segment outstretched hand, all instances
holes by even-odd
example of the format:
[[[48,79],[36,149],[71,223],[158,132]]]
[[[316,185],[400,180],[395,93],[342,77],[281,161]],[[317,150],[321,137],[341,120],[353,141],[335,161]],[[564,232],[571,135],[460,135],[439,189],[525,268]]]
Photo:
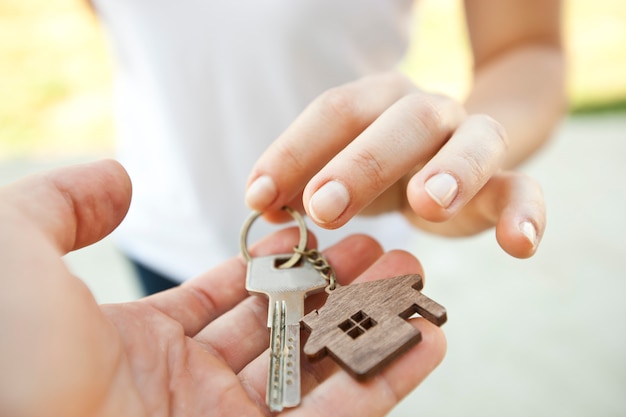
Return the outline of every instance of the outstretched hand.
[[[508,143],[506,132],[499,123],[485,115],[467,115],[463,106],[451,98],[422,91],[403,75],[395,72],[367,77],[330,90],[318,97],[266,151],[257,162],[250,176],[246,197],[247,205],[256,210],[274,212],[268,216],[278,220],[281,215],[278,211],[284,205],[302,208],[321,227],[333,229],[342,226],[358,213],[373,214],[389,211],[400,211],[415,226],[434,233],[449,236],[471,235],[495,226],[497,239],[505,251],[516,257],[528,257],[534,253],[545,229],[545,204],[541,190],[534,180],[520,173],[502,170]]]
[[[1,270],[0,323],[4,335],[0,341],[0,415],[25,416],[55,415],[72,416],[111,416],[182,415],[249,416],[269,414],[264,402],[268,360],[267,302],[260,297],[248,295],[244,287],[246,264],[241,257],[230,259],[205,274],[174,289],[131,303],[99,306],[81,280],[71,274],[61,259],[65,253],[98,241],[116,227],[126,213],[132,188],[124,170],[112,160],[35,175],[0,190]],[[328,360],[312,365],[303,360],[303,405],[284,413],[298,415],[340,415],[382,416],[427,376],[444,357],[445,339],[440,329],[421,319],[411,320],[422,331],[423,341],[369,382],[358,383]],[[365,236],[352,236],[325,251],[325,255],[335,267],[340,283],[370,280],[407,273],[422,272],[419,262],[407,253],[398,251],[384,254],[376,242]],[[297,230],[289,229],[270,236],[251,249],[253,256],[288,252],[297,238]],[[321,300],[312,298],[309,307]]]

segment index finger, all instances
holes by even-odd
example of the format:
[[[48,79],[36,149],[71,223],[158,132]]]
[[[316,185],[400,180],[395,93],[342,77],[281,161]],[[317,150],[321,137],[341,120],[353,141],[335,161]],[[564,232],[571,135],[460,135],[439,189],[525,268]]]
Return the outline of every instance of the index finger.
[[[284,205],[299,206],[291,201],[299,196],[307,183],[326,163],[356,137],[393,103],[416,87],[404,76],[394,72],[365,78],[329,90],[316,98],[274,143],[264,152],[255,165],[249,177],[246,195],[246,204],[252,209],[262,211],[277,211]]]

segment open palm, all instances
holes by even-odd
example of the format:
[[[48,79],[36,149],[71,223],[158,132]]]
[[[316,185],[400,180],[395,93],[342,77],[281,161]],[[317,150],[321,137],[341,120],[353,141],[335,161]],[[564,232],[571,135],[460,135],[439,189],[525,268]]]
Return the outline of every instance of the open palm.
[[[130,183],[123,169],[116,162],[106,161],[30,177],[0,190],[1,262],[0,325],[5,333],[0,342],[0,416],[250,416],[270,414],[264,402],[268,360],[267,302],[263,298],[248,295],[244,286],[246,265],[241,257],[233,258],[180,287],[131,303],[99,306],[83,283],[66,269],[61,255],[97,241],[116,227],[123,217],[130,201]],[[284,414],[382,416],[424,379],[441,360],[445,351],[445,338],[439,328],[418,318],[412,321],[423,333],[423,341],[374,379],[359,384],[328,360],[313,365],[303,361],[302,382],[303,404]],[[324,252],[335,268],[341,284],[422,271],[418,261],[406,252],[383,253],[378,243],[365,236],[352,236]],[[287,229],[269,237],[251,249],[253,256],[288,252],[297,238],[297,230]],[[323,300],[313,297],[308,303],[318,304]]]

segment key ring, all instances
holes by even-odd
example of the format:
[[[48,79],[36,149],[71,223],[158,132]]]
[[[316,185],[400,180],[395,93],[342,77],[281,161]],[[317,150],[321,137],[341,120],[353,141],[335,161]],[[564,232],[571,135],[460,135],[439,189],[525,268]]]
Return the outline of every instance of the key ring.
[[[279,268],[284,269],[292,267],[298,263],[306,249],[308,241],[308,233],[305,221],[298,211],[292,209],[292,208],[285,206],[282,209],[291,215],[298,224],[300,232],[300,238],[297,246],[294,251],[294,254],[285,262],[280,265]],[[243,224],[240,235],[240,246],[241,252],[247,262],[250,262],[251,257],[247,248],[247,238],[251,226],[256,219],[262,215],[262,212],[258,211],[253,211]]]

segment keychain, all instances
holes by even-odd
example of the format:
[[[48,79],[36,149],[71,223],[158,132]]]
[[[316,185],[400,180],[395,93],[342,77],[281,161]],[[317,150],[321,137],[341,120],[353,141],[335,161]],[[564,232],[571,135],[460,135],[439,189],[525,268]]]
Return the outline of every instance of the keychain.
[[[266,401],[272,411],[280,411],[285,407],[294,407],[300,403],[300,327],[310,333],[303,350],[309,361],[316,361],[328,355],[355,378],[361,380],[371,377],[421,340],[421,333],[406,320],[416,313],[438,326],[446,322],[446,309],[421,293],[423,282],[421,275],[412,274],[343,286],[338,286],[334,269],[317,249],[307,249],[308,232],[303,218],[296,210],[283,207],[298,223],[300,234],[299,242],[292,253],[252,258],[247,250],[247,238],[250,227],[262,213],[254,211],[243,224],[240,241],[241,251],[248,264],[246,288],[251,294],[262,294],[268,298],[268,326],[270,330],[270,362],[266,395]],[[323,290],[329,293],[325,305],[304,315],[304,299],[309,295]]]
[[[302,318],[301,322],[304,329],[311,333],[304,347],[304,352],[309,360],[316,361],[328,355],[332,358],[356,379],[363,380],[373,376],[399,356],[421,340],[421,332],[406,320],[417,313],[437,326],[444,324],[447,318],[445,308],[419,292],[423,286],[422,277],[416,273],[395,277],[337,287],[330,291],[325,305],[318,310],[314,310]]]

